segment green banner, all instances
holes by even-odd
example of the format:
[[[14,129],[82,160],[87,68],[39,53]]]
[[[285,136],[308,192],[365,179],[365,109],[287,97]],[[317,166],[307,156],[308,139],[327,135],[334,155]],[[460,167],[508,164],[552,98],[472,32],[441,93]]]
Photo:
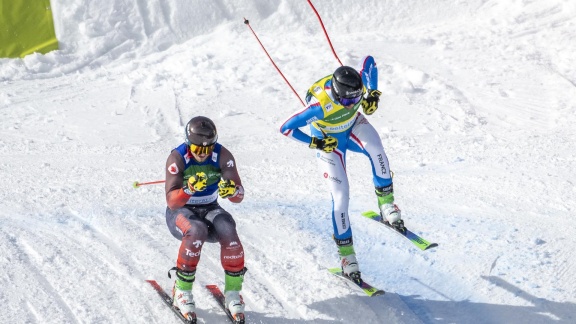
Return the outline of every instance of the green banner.
[[[8,58],[22,57],[35,52],[39,52],[44,54],[50,51],[58,49],[58,41],[55,34],[53,18],[49,0],[0,0],[0,57],[10,57]]]

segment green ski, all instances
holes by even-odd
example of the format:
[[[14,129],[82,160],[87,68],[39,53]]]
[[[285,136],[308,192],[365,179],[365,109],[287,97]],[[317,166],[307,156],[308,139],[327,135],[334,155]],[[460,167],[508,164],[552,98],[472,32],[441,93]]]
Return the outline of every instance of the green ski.
[[[438,243],[431,243],[426,240],[418,235],[407,229],[405,233],[400,232],[396,230],[390,226],[386,224],[381,222],[381,215],[374,211],[367,211],[363,213],[362,212],[362,216],[376,221],[380,224],[391,230],[397,234],[407,239],[422,251],[430,249],[438,246]]]
[[[385,291],[374,287],[367,283],[368,282],[362,281],[362,285],[359,285],[353,281],[347,276],[342,273],[342,269],[340,268],[329,268],[328,271],[332,274],[348,282],[353,284],[355,288],[356,287],[361,290],[367,295],[371,297],[385,294]]]

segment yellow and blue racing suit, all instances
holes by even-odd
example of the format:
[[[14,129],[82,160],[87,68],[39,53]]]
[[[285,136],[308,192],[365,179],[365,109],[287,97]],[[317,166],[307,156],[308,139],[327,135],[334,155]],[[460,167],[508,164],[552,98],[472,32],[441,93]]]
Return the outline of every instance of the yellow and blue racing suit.
[[[346,154],[347,150],[364,154],[370,160],[373,177],[373,183],[375,187],[390,187],[392,183],[388,160],[378,133],[359,110],[361,102],[349,109],[343,106],[331,95],[331,82],[332,74],[319,80],[310,87],[306,96],[306,107],[289,117],[281,126],[280,132],[286,136],[309,145],[312,136],[323,139],[324,134],[334,137],[338,140],[338,147],[331,153],[317,151],[316,156],[321,174],[330,190],[333,204],[332,213],[332,220],[334,231],[334,236],[338,245],[344,245],[352,243],[352,231],[350,225],[348,213],[349,195],[349,180],[346,173]],[[372,56],[366,56],[361,62],[359,69],[365,87],[368,91],[377,89],[377,79],[378,73],[375,61]],[[310,124],[310,136],[299,129]]]

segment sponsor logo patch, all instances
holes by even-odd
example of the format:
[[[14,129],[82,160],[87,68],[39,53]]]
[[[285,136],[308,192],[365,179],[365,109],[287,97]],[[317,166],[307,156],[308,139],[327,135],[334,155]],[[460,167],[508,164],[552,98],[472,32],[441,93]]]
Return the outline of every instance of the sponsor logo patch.
[[[380,165],[381,171],[382,174],[386,174],[387,170],[385,162],[383,157],[382,154],[378,154],[378,160]]]
[[[317,156],[321,161],[334,166],[335,165],[336,165],[333,159],[330,158],[325,156],[321,156],[320,153],[316,153],[318,154]]]
[[[352,244],[352,238],[342,239],[338,239],[336,238],[335,240],[337,245],[340,246]]]
[[[360,95],[363,90],[364,89],[357,89],[359,90],[351,91],[346,91],[345,95],[351,97],[355,97]]]
[[[239,255],[224,256],[223,258],[226,259],[239,259],[243,258],[244,254],[242,251]]]
[[[342,230],[343,229],[347,229],[346,216],[346,214],[345,213],[341,213],[340,217],[341,217]]]
[[[188,249],[186,249],[186,256],[195,257],[196,257],[200,256],[201,252],[202,251],[194,252]]]
[[[315,116],[307,120],[306,121],[307,124],[311,123],[315,121],[318,121],[318,118]]]
[[[336,183],[340,184],[342,181],[342,180],[334,176],[330,176],[329,174],[325,172],[323,176],[324,176],[324,178]]]
[[[336,184],[341,184],[342,182],[343,181],[337,178],[338,177],[330,176],[328,179],[333,182],[338,183]]]

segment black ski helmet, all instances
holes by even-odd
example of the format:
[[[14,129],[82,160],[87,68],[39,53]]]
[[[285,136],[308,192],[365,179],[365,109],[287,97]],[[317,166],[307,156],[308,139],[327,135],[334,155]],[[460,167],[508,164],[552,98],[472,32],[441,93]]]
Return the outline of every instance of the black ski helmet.
[[[191,119],[187,124],[185,128],[186,138],[186,143],[189,145],[193,144],[199,146],[209,146],[217,142],[218,136],[216,127],[213,121],[206,117],[202,116],[198,116]]]
[[[358,72],[354,68],[347,66],[341,66],[334,71],[332,78],[332,83],[331,90],[333,97],[340,102],[340,98],[355,98],[361,96],[363,92],[363,83],[362,78]]]

